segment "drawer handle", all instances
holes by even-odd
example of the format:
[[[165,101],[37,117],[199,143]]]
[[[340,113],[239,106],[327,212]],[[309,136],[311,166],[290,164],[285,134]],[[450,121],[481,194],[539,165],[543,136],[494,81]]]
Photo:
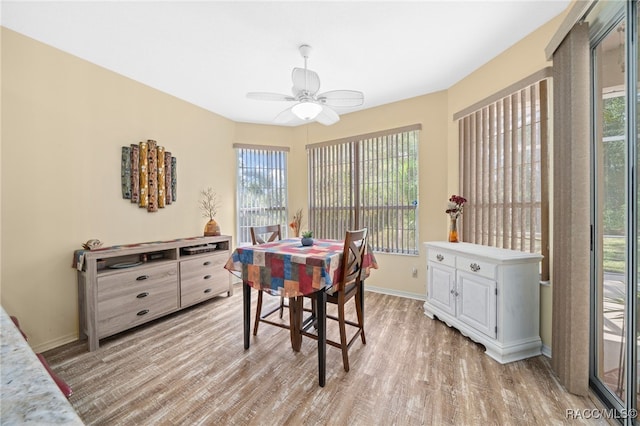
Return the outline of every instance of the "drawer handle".
[[[203,266],[206,266],[211,265],[211,261],[207,261],[203,263]]]
[[[141,275],[143,276],[139,276],[135,279],[138,281],[142,281],[147,279],[150,277],[147,275]]]
[[[440,254],[439,253],[436,257],[436,258],[438,261],[442,261],[444,260],[444,256]]]
[[[146,310],[139,311],[137,314],[137,316],[141,316],[145,315],[150,312],[149,311],[148,309],[144,309]]]
[[[145,292],[138,294],[136,297],[140,299],[147,297],[149,294],[148,292]]]
[[[211,278],[211,275],[205,275],[204,278],[206,280]]]
[[[204,290],[205,295],[207,293],[209,293],[213,290],[210,288],[208,288]]]
[[[474,272],[477,272],[481,270],[480,265],[479,265],[475,263],[471,263],[470,265],[470,269]]]

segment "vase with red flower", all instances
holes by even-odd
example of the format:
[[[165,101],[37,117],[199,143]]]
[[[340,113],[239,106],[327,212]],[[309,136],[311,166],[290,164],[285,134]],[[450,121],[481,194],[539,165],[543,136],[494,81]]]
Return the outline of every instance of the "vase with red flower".
[[[448,241],[456,243],[459,242],[459,238],[457,224],[458,219],[462,213],[463,207],[467,201],[464,197],[456,195],[452,195],[449,200],[447,208],[445,212],[450,216],[449,226]]]

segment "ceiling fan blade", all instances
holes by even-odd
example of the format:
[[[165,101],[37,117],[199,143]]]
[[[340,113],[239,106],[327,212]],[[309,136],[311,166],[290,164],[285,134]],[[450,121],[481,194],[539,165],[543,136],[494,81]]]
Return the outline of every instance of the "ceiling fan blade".
[[[295,101],[295,98],[289,95],[280,94],[276,93],[264,92],[250,92],[246,94],[247,98],[256,100],[273,101]]]
[[[364,97],[363,92],[351,90],[333,90],[318,95],[317,98],[320,103],[333,107],[352,107],[361,106],[364,101]]]
[[[311,70],[300,68],[294,68],[292,72],[292,76],[293,86],[292,91],[296,96],[302,91],[306,91],[312,95],[316,93],[319,89],[320,85],[320,81],[319,77],[317,73]]]
[[[280,113],[275,117],[274,122],[276,124],[287,124],[296,119],[298,119],[297,118],[292,111],[293,106],[291,107],[286,109]]]
[[[318,122],[324,125],[328,126],[333,124],[339,121],[340,119],[339,115],[334,111],[326,105],[322,105],[322,110],[315,119]]]

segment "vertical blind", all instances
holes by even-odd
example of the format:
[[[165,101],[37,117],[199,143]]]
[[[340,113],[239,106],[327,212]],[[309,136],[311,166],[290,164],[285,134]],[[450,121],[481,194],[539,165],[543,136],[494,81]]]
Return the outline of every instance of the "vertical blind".
[[[518,90],[459,119],[461,194],[468,199],[463,216],[463,240],[478,244],[539,253],[543,254],[542,271],[542,280],[548,280],[548,193],[547,170],[548,116],[547,79],[543,79]]]
[[[237,201],[238,245],[251,243],[250,228],[254,226],[281,224],[283,230],[286,230],[287,214],[286,208],[287,202],[287,171],[286,167],[287,159],[287,148],[233,144],[237,151]]]
[[[420,124],[400,128],[311,145],[307,146],[309,178],[309,222],[314,234],[320,238],[343,239],[346,230],[368,227],[369,242],[375,252],[418,254],[417,212],[418,186],[418,148]]]

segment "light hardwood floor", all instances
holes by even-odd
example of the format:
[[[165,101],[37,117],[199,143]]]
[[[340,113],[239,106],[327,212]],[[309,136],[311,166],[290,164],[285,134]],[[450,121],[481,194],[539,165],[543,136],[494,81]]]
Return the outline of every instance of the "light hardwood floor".
[[[588,423],[567,418],[567,410],[593,409],[597,406],[588,398],[571,395],[560,386],[550,370],[548,359],[543,356],[503,365],[484,355],[483,348],[441,322],[431,320],[424,315],[420,301],[369,292],[365,293],[365,325],[367,344],[356,341],[349,352],[351,371],[343,371],[340,350],[327,347],[327,382],[324,388],[318,387],[316,341],[304,339],[300,353],[292,352],[287,330],[261,323],[257,337],[252,336],[250,350],[243,350],[242,293],[240,286],[236,285],[234,296],[215,299],[102,341],[97,351],[88,352],[85,341],[71,343],[44,353],[52,368],[73,387],[71,403],[85,423],[107,425],[157,425],[161,424],[248,425],[476,425],[569,424]],[[265,296],[266,305],[279,303],[279,298]],[[336,332],[330,321],[328,333]],[[254,307],[257,292],[252,292]]]

